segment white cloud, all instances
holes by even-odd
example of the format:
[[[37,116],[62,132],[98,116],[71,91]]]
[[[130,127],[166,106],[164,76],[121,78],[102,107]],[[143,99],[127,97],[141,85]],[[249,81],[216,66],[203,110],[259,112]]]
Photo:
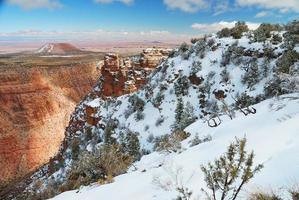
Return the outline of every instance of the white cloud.
[[[267,11],[262,11],[258,13],[254,16],[257,18],[260,18],[268,16],[272,15],[271,14],[271,13]]]
[[[133,3],[135,1],[133,0],[93,0],[97,3],[101,3],[106,4],[116,2],[120,2],[128,5]]]
[[[268,9],[276,9],[281,10],[279,11],[283,13],[291,11],[298,12],[299,12],[299,0],[236,0],[236,3],[240,6],[256,6]]]
[[[213,5],[213,10],[214,14],[212,15],[216,16],[226,12],[232,10],[232,6],[231,8],[230,4],[228,0],[217,0],[215,3],[214,7]]]
[[[164,4],[168,7],[167,8],[172,10],[179,9],[185,12],[193,13],[196,12],[201,9],[207,8],[210,5],[204,0],[164,0]]]
[[[33,9],[44,8],[53,9],[62,7],[62,5],[59,0],[6,0],[6,2],[10,4],[19,6],[24,9],[28,10]]]
[[[191,35],[171,33],[172,32],[161,30],[156,30],[133,32],[123,30],[119,31],[110,31],[99,29],[94,31],[66,32],[48,31],[50,32],[31,30],[25,30],[16,32],[8,33],[0,33],[0,40],[3,39],[15,40],[22,39],[27,38],[25,39],[44,40],[64,40],[77,41],[81,41],[110,42],[115,42],[119,41],[134,42],[151,41],[172,42],[176,42],[188,41],[192,37]]]
[[[229,22],[223,21],[221,21],[219,22],[207,24],[201,23],[195,23],[191,25],[192,28],[201,32],[199,33],[213,33],[218,31],[224,28],[231,28],[235,26],[236,21]],[[248,22],[245,23],[248,25],[249,29],[253,30],[257,28],[260,24],[256,23]]]

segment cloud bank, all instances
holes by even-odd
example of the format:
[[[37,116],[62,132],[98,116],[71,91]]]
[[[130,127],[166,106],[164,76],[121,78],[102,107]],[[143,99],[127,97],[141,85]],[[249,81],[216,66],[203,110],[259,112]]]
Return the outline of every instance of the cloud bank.
[[[201,33],[213,33],[218,31],[224,28],[231,28],[235,26],[236,21],[229,22],[223,21],[219,21],[221,22],[212,23],[208,24],[204,23],[195,23],[191,25],[191,29],[192,28],[199,31]],[[260,24],[258,23],[246,22],[247,26],[248,24],[249,29],[253,30],[257,28]]]
[[[163,0],[164,5],[166,6],[168,10],[180,10],[187,13],[194,13],[209,9],[215,14],[213,15],[218,15],[228,11],[233,10],[240,8],[247,7],[255,7],[267,10],[256,14],[256,17],[266,17],[265,12],[268,12],[270,10],[277,10],[281,13],[292,12],[299,13],[299,0],[236,0],[230,1],[228,0]],[[19,6],[24,9],[28,10],[42,8],[54,9],[62,7],[63,5],[60,0],[3,0],[6,2],[13,5]],[[118,2],[128,5],[133,4],[136,0],[85,0],[88,1],[94,1],[95,3],[106,4]],[[152,1],[148,0],[146,1]]]
[[[239,6],[246,7],[246,6],[249,7],[255,6],[267,9],[277,9],[281,12],[283,13],[291,11],[295,12],[299,12],[299,0],[236,0],[236,2]]]
[[[204,9],[208,7],[209,5],[209,3],[204,0],[164,0],[164,4],[166,5],[168,9],[173,10],[178,9],[182,11],[190,13],[194,13],[202,9]]]
[[[187,41],[192,37],[189,35],[172,33],[168,31],[160,30],[142,31],[138,32],[122,31],[108,31],[100,29],[93,31],[82,31],[64,32],[52,31],[46,32],[44,31],[26,30],[16,32],[6,33],[0,33],[0,41],[3,40],[49,40],[47,39],[56,40],[83,41],[109,42],[121,41],[134,42],[150,41],[171,42],[178,42]]]
[[[63,6],[61,2],[58,0],[7,0],[5,1],[9,4],[18,6],[26,10],[36,9],[40,8],[44,8],[53,9],[60,8]]]
[[[120,2],[128,5],[133,3],[135,1],[133,0],[93,0],[97,3],[107,4],[115,2]]]

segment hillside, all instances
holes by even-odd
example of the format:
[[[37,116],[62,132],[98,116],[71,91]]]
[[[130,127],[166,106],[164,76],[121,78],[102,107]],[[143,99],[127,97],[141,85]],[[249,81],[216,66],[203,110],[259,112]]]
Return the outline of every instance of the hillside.
[[[241,138],[246,135],[248,142],[248,149],[254,149],[256,156],[256,162],[263,163],[265,167],[247,187],[242,196],[246,197],[248,192],[255,191],[258,187],[262,187],[265,191],[282,187],[284,185],[293,184],[289,181],[299,177],[298,169],[299,161],[299,138],[298,131],[299,127],[298,123],[299,117],[299,93],[282,96],[278,99],[274,99],[268,100],[254,106],[259,112],[255,115],[245,117],[241,112],[236,113],[236,117],[232,120],[225,118],[219,127],[213,128],[203,125],[202,121],[197,121],[189,126],[186,130],[191,134],[189,138],[182,143],[182,152],[177,153],[165,154],[153,153],[144,157],[130,168],[128,173],[115,178],[113,183],[100,186],[96,184],[76,190],[64,193],[54,198],[54,200],[85,200],[108,199],[138,199],[147,200],[154,199],[165,200],[174,199],[178,196],[177,187],[185,187],[190,189],[193,193],[191,199],[200,199],[204,197],[199,189],[206,188],[200,166],[214,160],[225,151],[230,142],[234,141],[235,137]],[[193,146],[191,144],[192,140],[197,136],[204,139],[208,134],[212,137],[212,141]],[[286,192],[285,190],[280,190],[279,193]]]
[[[43,199],[71,189],[76,189],[94,182],[99,182],[82,190],[62,194],[58,199],[93,199],[98,198],[121,199],[170,199],[176,197],[176,185],[166,180],[165,187],[163,178],[179,173],[171,167],[182,167],[183,180],[177,180],[192,190],[195,195],[199,195],[201,187],[205,188],[204,181],[200,169],[200,165],[212,160],[225,150],[228,142],[246,135],[250,149],[255,149],[256,162],[265,164],[263,171],[250,183],[260,186],[272,185],[277,186],[283,185],[286,178],[299,178],[295,168],[299,161],[285,154],[298,150],[298,137],[294,134],[298,128],[298,108],[299,70],[298,26],[295,22],[284,28],[263,25],[255,31],[248,31],[244,24],[238,24],[230,30],[225,30],[198,40],[192,40],[192,45],[183,44],[153,71],[146,85],[137,92],[115,98],[102,97],[100,93],[104,80],[100,78],[96,87],[77,107],[66,130],[66,136],[58,155],[31,177],[30,184],[26,191]],[[156,190],[152,180],[161,187]],[[275,148],[263,148],[272,144]],[[174,166],[166,167],[172,161]],[[157,173],[158,181],[153,177]],[[295,163],[291,168],[290,162]],[[278,168],[282,173],[277,173]],[[192,140],[193,145],[188,144]]]

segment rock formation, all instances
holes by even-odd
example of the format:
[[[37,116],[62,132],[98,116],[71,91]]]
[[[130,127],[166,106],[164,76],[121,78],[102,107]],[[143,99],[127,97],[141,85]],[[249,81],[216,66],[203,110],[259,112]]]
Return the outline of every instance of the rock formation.
[[[116,54],[112,53],[105,56],[104,62],[101,68],[101,74],[102,86],[101,95],[106,97],[115,96],[120,96],[124,94],[128,94],[137,91],[141,86],[145,84],[147,76],[157,67],[160,62],[168,56],[171,50],[167,49],[161,49],[151,48],[143,51],[140,56],[133,58],[127,58],[125,59],[121,58]]]
[[[0,154],[0,183],[21,177],[48,161],[51,156],[55,155],[59,148],[60,144],[64,137],[64,131],[69,121],[69,117],[75,106],[84,95],[90,90],[97,80],[99,73],[96,69],[96,64],[88,64],[69,67],[64,66],[47,68],[37,67],[26,69],[19,67],[9,68],[5,67],[0,69]]]

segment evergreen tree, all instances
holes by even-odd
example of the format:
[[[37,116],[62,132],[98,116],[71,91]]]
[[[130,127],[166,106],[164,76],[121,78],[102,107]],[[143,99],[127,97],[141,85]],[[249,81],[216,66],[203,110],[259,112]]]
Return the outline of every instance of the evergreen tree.
[[[259,75],[260,77],[258,65],[256,60],[255,60],[253,61],[252,61],[250,66],[249,66],[248,70],[244,75],[242,78],[242,82],[243,84],[247,84],[248,88],[252,89],[254,85],[256,85],[259,81],[260,80]]]
[[[262,66],[261,64],[261,69],[263,77],[268,77],[270,68],[270,60],[267,58],[266,57],[263,61]]]
[[[179,123],[179,129],[182,130],[186,128],[188,126],[194,122],[195,122],[196,118],[194,113],[194,109],[190,102],[187,102],[184,110],[182,114],[181,121]]]
[[[124,134],[123,131],[120,135],[120,144],[122,152],[127,154],[133,158],[134,160],[138,160],[140,157],[140,143],[137,135],[139,134],[137,133],[135,133],[129,130],[127,130]]]
[[[191,74],[195,74],[203,69],[202,68],[201,62],[197,61],[194,61],[192,64],[191,70]]]
[[[181,76],[180,74],[180,77],[179,77],[174,85],[175,93],[178,96],[184,95],[182,96],[188,95],[189,85],[190,87],[189,79],[185,76]]]
[[[281,57],[277,60],[276,65],[276,69],[278,72],[285,73],[289,74],[290,72],[290,67],[296,62],[299,60],[299,53],[294,50],[286,50]]]
[[[184,106],[183,102],[182,97],[179,97],[178,100],[177,105],[175,111],[175,120],[174,129],[179,129],[180,127],[181,121],[182,123],[183,116]]]
[[[229,199],[234,200],[238,197],[239,193],[244,185],[250,181],[254,176],[257,173],[263,168],[263,165],[258,165],[253,168],[253,163],[254,155],[253,151],[249,153],[245,150],[246,142],[246,138],[240,140],[236,138],[236,142],[230,144],[227,150],[227,152],[218,159],[216,159],[214,163],[210,163],[206,166],[201,166],[201,170],[202,170],[205,176],[205,181],[207,185],[207,188],[211,190],[211,193],[204,190],[209,199],[215,200],[219,199],[224,200]]]

